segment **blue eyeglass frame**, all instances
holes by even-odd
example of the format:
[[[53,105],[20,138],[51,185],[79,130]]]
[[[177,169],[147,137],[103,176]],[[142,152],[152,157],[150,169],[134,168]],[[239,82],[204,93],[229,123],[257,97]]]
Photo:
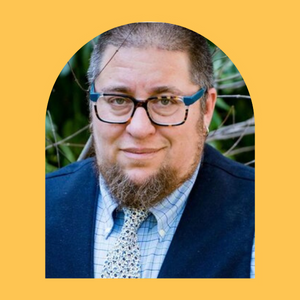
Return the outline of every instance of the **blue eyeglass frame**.
[[[139,100],[127,95],[116,94],[108,93],[99,93],[95,92],[94,85],[94,83],[93,83],[90,90],[89,97],[92,102],[96,103],[100,96],[106,96],[104,95],[111,96],[123,96],[128,98],[132,100],[135,106],[132,113],[131,117],[127,121],[121,122],[112,122],[101,119],[98,113],[97,107],[98,106],[94,105],[95,111],[95,113],[98,119],[103,122],[111,124],[126,124],[133,116],[137,107],[143,107],[146,111],[148,117],[151,121],[153,123],[160,126],[169,126],[167,127],[178,126],[184,124],[187,119],[188,115],[189,106],[197,101],[203,96],[206,91],[206,88],[202,88],[192,96],[175,96],[181,99],[184,103],[186,107],[186,110],[184,119],[182,122],[175,124],[166,124],[155,122],[151,117],[148,111],[147,106],[148,101],[156,99],[167,99],[171,97],[167,96],[151,97],[145,100]]]
[[[193,95],[191,96],[175,96],[181,99],[187,107],[191,105],[197,101],[203,96],[206,91],[206,88],[203,87]],[[92,83],[91,88],[89,94],[89,99],[93,102],[97,102],[98,98],[101,96],[105,95],[105,92],[104,94],[96,92],[95,93],[94,83]],[[119,95],[121,96],[125,96],[130,99],[134,101],[132,102],[143,102],[147,100],[150,100],[164,98],[168,98],[166,97],[151,97],[145,100],[139,100],[134,98],[130,96],[124,95]],[[112,94],[107,94],[110,95]]]

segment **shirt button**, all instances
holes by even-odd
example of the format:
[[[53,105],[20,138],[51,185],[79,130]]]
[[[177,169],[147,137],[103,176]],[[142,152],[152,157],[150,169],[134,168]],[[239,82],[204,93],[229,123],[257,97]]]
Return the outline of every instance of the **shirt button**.
[[[164,237],[165,235],[165,231],[161,229],[160,231],[159,229],[159,233],[161,237]]]
[[[110,228],[106,228],[105,231],[106,233],[110,232]]]

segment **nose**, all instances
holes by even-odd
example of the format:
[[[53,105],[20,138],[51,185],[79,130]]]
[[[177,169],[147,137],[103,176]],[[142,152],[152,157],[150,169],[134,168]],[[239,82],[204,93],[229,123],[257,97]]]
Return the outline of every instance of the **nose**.
[[[126,128],[126,131],[133,137],[137,139],[142,139],[146,138],[150,135],[153,135],[156,131],[156,129],[154,125],[149,118],[146,111],[143,107],[137,107],[137,108],[134,113],[134,114]]]

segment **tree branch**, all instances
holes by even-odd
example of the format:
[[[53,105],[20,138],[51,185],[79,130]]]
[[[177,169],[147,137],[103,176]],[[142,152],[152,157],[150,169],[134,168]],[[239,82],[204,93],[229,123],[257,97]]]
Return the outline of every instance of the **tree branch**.
[[[216,85],[216,88],[219,89],[235,89],[245,86],[245,82],[242,80],[240,81],[234,82],[226,84],[220,85]]]
[[[244,164],[244,165],[248,166],[248,165],[256,163],[255,162],[255,160],[253,160],[251,161]]]
[[[84,147],[84,148],[80,154],[77,160],[78,161],[80,161],[86,158],[88,153],[90,150],[92,146],[92,136],[91,134],[87,142]]]
[[[221,82],[237,78],[241,77],[240,73],[237,73],[237,74],[223,78],[217,79],[216,78],[215,83]]]
[[[69,61],[68,60],[68,65],[76,82],[82,91],[83,90],[85,92],[87,92],[87,90],[83,88],[79,82],[79,81],[76,76],[71,65]]]
[[[248,147],[237,148],[239,149],[231,150],[229,153],[228,150],[226,156],[229,156],[234,155],[232,156],[239,154],[247,152],[254,151],[255,149],[255,147],[253,146],[246,146]]]
[[[226,126],[223,127],[211,132],[207,138],[207,142],[211,142],[217,140],[224,140],[239,137],[242,135],[246,135],[253,134],[255,133],[254,118],[254,117],[246,121]]]
[[[214,57],[219,51],[220,53],[220,48],[216,47],[215,46],[214,52],[213,50],[212,57]]]
[[[217,97],[220,98],[236,98],[247,99],[251,99],[251,97],[246,95],[219,95],[218,93]]]
[[[84,127],[79,130],[73,134],[64,139],[61,140],[57,142],[55,140],[55,143],[47,146],[45,150],[47,150],[53,147],[57,147],[57,146],[62,144],[71,139],[75,136],[79,134],[85,130],[89,128],[90,125],[88,125]]]
[[[228,149],[224,155],[228,155],[228,153],[229,153],[237,147],[237,146],[244,136],[247,129],[249,128],[250,124],[248,123],[246,127],[245,128],[245,129],[239,137],[237,141],[233,144],[229,150]]]

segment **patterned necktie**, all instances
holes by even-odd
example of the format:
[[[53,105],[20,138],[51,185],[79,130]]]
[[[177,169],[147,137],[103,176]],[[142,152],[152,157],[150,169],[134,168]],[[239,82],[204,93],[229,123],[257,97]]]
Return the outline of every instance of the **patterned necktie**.
[[[108,252],[101,276],[101,278],[140,278],[140,251],[139,247],[137,243],[137,231],[141,224],[147,217],[149,214],[149,212],[143,209],[123,208],[125,214],[123,227],[114,247]]]

